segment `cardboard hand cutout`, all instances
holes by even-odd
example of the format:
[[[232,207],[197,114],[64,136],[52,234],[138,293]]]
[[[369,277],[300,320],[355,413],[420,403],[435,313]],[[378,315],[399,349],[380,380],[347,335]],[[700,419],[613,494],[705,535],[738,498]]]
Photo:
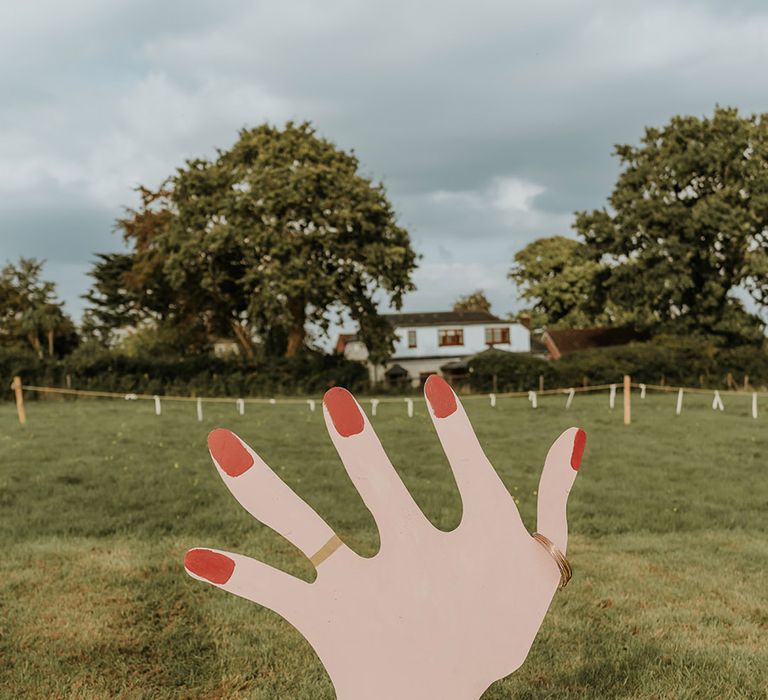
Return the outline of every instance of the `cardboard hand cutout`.
[[[352,480],[375,519],[380,533],[380,551],[372,558],[361,557],[341,542],[327,524],[277,477],[252,449],[227,430],[215,430],[209,437],[210,452],[223,479],[235,497],[256,518],[294,543],[317,567],[317,579],[310,584],[246,556],[207,549],[190,549],[184,563],[190,575],[267,607],[281,615],[305,636],[326,668],[340,700],[477,699],[493,681],[514,672],[525,659],[562,577],[554,558],[525,528],[513,500],[484,454],[460,402],[445,380],[433,375],[426,383],[425,392],[432,419],[461,493],[463,513],[460,525],[450,533],[437,530],[421,512],[389,461],[373,429],[352,395],[344,389],[332,388],[324,398],[324,414],[329,434]],[[567,542],[566,501],[580,464],[585,442],[584,432],[573,427],[562,434],[549,450],[541,478],[538,499],[538,530],[564,553]]]

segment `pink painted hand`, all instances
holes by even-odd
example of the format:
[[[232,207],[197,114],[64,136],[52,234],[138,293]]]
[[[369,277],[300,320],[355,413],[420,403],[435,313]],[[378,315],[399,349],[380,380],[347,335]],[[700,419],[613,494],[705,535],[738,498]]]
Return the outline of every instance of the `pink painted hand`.
[[[277,477],[259,457],[235,435],[222,429],[210,433],[209,447],[220,474],[235,497],[254,517],[283,535],[309,557],[318,570],[315,581],[310,584],[244,555],[205,549],[189,550],[184,564],[190,575],[274,610],[298,629],[315,649],[342,700],[477,699],[493,681],[509,674],[523,664],[561,579],[554,557],[525,529],[516,506],[482,450],[460,402],[444,379],[430,376],[424,389],[436,431],[455,475],[463,503],[462,523],[450,533],[437,530],[423,515],[389,461],[373,429],[351,394],[340,388],[331,389],[324,398],[324,413],[329,434],[352,480],[375,519],[380,533],[380,551],[372,558],[361,557],[341,542],[327,524]],[[562,434],[549,450],[541,477],[538,500],[538,530],[565,553],[567,542],[566,501],[580,464],[585,442],[584,432],[573,427]]]

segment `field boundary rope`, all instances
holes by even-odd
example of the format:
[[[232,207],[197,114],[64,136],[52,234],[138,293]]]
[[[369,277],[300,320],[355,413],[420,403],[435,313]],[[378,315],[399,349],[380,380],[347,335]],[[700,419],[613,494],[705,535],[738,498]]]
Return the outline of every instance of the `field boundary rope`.
[[[282,397],[278,398],[248,397],[191,396],[91,390],[31,385],[24,385],[18,376],[13,379],[10,389],[14,390],[19,423],[26,424],[26,414],[23,392],[77,397],[148,401],[154,402],[156,416],[162,414],[162,402],[187,402],[196,404],[198,421],[203,421],[203,405],[207,403],[216,404],[234,403],[240,415],[244,415],[246,405],[273,405],[278,404],[307,405],[310,411],[315,411],[317,404],[322,402],[321,398]],[[538,398],[546,396],[566,396],[565,410],[569,409],[576,394],[609,391],[609,408],[614,409],[618,390],[622,389],[624,408],[624,424],[631,424],[631,390],[639,390],[641,399],[645,398],[647,391],[677,394],[675,413],[680,416],[681,412],[685,393],[713,395],[712,409],[725,410],[720,390],[695,387],[672,386],[632,382],[629,376],[625,375],[622,382],[583,386],[508,392],[473,393],[460,396],[463,401],[486,400],[495,408],[499,398],[527,398],[533,409],[538,408]],[[360,398],[360,403],[370,403],[371,413],[375,417],[379,404],[405,404],[408,416],[413,417],[414,400],[424,400],[420,397],[381,396]],[[727,396],[752,396],[752,417],[757,419],[757,398],[768,396],[768,392],[762,392],[736,389],[725,392]]]

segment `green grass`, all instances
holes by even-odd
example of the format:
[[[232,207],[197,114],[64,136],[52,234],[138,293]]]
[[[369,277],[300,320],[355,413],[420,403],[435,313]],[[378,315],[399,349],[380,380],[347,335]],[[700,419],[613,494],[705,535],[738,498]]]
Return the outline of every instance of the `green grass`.
[[[0,404],[0,698],[333,698],[331,685],[310,647],[292,627],[270,612],[186,577],[180,562],[189,546],[211,546],[246,553],[309,579],[312,567],[291,545],[244,513],[214,471],[204,443],[207,432],[220,424],[236,431],[359,552],[371,555],[378,545],[374,526],[331,446],[320,414],[299,406],[249,406],[243,418],[229,405],[206,405],[205,421],[198,423],[191,404],[164,404],[164,415],[155,418],[151,403],[85,400],[28,402],[28,426],[19,427],[12,404]],[[563,409],[564,398],[544,398],[536,411],[523,399],[501,399],[496,410],[480,399],[465,402],[486,450],[513,495],[530,530],[535,530],[535,492],[546,449],[563,428],[578,424],[587,430],[589,444],[568,506],[574,581],[556,598],[524,666],[490,688],[483,698],[767,698],[768,689],[768,404],[758,421],[749,416],[749,397],[725,397],[726,412],[711,411],[709,396],[687,397],[682,416],[675,418],[673,395],[634,400],[633,426],[623,427],[619,410],[610,411],[605,396],[577,397],[570,412]],[[423,405],[417,401],[415,418],[407,419],[404,404],[381,404],[373,421],[390,456],[423,509],[438,527],[449,529],[460,520],[460,500]]]

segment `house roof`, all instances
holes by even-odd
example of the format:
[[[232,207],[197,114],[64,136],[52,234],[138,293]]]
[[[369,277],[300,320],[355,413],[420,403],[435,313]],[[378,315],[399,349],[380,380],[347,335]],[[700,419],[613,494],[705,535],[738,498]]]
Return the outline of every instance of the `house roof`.
[[[624,327],[596,327],[594,328],[576,329],[548,330],[543,333],[541,340],[546,346],[552,359],[558,359],[564,355],[581,350],[593,348],[621,345],[634,341],[647,339],[644,335],[630,328]]]
[[[450,361],[440,366],[440,370],[446,372],[451,372],[464,371],[468,370],[469,366],[469,360],[472,358],[468,356],[464,358]]]
[[[347,334],[343,333],[339,334],[335,348],[335,351],[339,353],[343,353],[347,344],[358,340],[358,337],[356,333],[351,333]]]
[[[428,312],[385,314],[381,315],[396,327],[449,325],[467,325],[487,323],[511,323],[489,312],[481,311],[464,311],[460,312],[450,311],[443,312]]]
[[[409,376],[408,371],[399,364],[394,364],[385,371],[385,376],[391,379],[396,378]]]

